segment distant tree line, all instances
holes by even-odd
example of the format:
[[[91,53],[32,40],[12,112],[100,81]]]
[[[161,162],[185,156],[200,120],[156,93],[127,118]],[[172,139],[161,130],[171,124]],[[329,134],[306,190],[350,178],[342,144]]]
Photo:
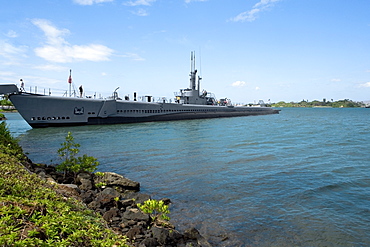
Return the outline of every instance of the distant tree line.
[[[300,102],[291,102],[287,103],[283,101],[271,104],[272,107],[327,107],[340,108],[361,107],[365,107],[366,105],[362,102],[357,102],[347,99],[335,101],[331,100],[332,101],[328,101],[325,99],[322,100],[324,101],[320,101],[316,100],[310,102],[305,100],[303,100]]]

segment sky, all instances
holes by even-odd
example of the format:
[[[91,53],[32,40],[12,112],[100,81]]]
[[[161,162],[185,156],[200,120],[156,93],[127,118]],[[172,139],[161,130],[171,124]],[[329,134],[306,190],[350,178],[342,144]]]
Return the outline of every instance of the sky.
[[[172,98],[175,92],[189,87],[190,53],[195,52],[198,74],[202,77],[201,88],[214,93],[217,98],[227,97],[234,103],[252,103],[261,100],[273,102],[299,102],[303,100],[335,100],[348,99],[356,101],[370,101],[370,2],[366,0],[159,0],[16,0],[10,1],[0,0],[0,84],[20,84],[20,79],[24,80],[26,91],[37,87],[40,93],[43,87],[55,94],[68,90],[68,78],[71,69],[74,87],[83,85],[86,95],[110,96],[117,87],[120,96],[133,94]]]

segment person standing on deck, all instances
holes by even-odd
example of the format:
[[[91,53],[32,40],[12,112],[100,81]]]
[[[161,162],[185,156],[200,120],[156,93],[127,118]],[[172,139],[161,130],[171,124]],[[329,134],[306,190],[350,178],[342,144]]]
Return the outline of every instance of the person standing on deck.
[[[20,79],[21,85],[20,90],[23,92],[25,92],[24,86],[24,82],[23,79]]]
[[[83,92],[83,88],[81,84],[79,88],[80,94],[80,98],[82,98]]]

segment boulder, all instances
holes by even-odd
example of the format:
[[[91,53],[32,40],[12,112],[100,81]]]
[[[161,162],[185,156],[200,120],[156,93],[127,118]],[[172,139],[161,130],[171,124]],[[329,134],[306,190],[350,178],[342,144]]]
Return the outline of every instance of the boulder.
[[[92,189],[93,187],[92,183],[90,179],[85,179],[81,178],[80,181],[81,184],[79,186],[80,189],[84,191],[87,191]]]
[[[87,206],[89,206],[87,207],[95,211],[99,211],[100,207],[101,206],[99,202],[95,200],[91,201]]]
[[[137,203],[135,204],[139,203],[142,204],[146,201],[152,198],[151,197],[151,196],[146,194],[138,193],[134,193],[136,194],[131,194],[131,196],[130,197]]]
[[[80,199],[80,196],[79,191],[77,186],[73,184],[59,184],[59,185],[55,187],[56,192],[57,192],[65,197],[70,198]]]
[[[154,238],[148,238],[144,239],[140,244],[139,247],[155,247],[159,246],[159,245],[158,241]]]
[[[168,241],[169,237],[169,230],[161,227],[152,227],[152,230],[153,236],[161,245],[165,245]]]
[[[192,240],[195,240],[199,246],[204,247],[210,247],[212,246],[199,232],[196,228],[191,228],[187,230],[186,230],[184,234],[185,238]]]
[[[148,214],[143,213],[143,212],[136,208],[131,208],[129,209],[128,209],[124,212],[123,217],[124,218],[127,220],[142,221],[149,221],[150,218]]]
[[[118,197],[119,199],[121,195],[121,194],[115,190],[116,189],[109,187],[105,187],[107,188],[104,188],[102,192],[99,193],[99,194],[112,196],[114,198]]]
[[[103,219],[108,222],[111,222],[113,218],[119,215],[119,210],[116,208],[111,208],[111,209],[104,213],[103,215]]]
[[[101,176],[94,176],[94,184],[103,183],[110,187],[116,187],[122,189],[122,191],[127,190],[139,191],[140,189],[140,183],[133,181],[122,176],[118,174],[110,172],[106,172]]]
[[[98,193],[95,199],[95,201],[99,207],[100,208],[108,208],[108,209],[115,206],[116,204],[115,197],[113,195],[101,193]]]
[[[83,172],[79,173],[76,177],[76,181],[77,183],[81,182],[81,179],[91,180],[92,179],[92,175],[90,173]]]
[[[135,204],[137,202],[133,199],[127,199],[119,201],[119,208],[124,209]]]
[[[94,191],[88,190],[90,191],[86,191],[80,194],[81,198],[82,199],[84,203],[88,204],[92,202],[95,198],[96,193],[92,192]]]
[[[46,180],[48,182],[51,184],[57,184],[57,182],[51,177],[47,177]]]
[[[136,239],[137,237],[137,235],[142,234],[142,229],[139,227],[136,226],[132,228],[126,233],[126,235],[131,241]]]
[[[161,201],[163,201],[165,205],[170,205],[171,204],[171,200],[168,198],[162,198]]]
[[[83,173],[79,173],[76,177],[76,184],[79,184],[79,188],[84,191],[87,191],[92,189],[93,187],[92,181],[92,177],[90,173],[89,173],[81,172]]]

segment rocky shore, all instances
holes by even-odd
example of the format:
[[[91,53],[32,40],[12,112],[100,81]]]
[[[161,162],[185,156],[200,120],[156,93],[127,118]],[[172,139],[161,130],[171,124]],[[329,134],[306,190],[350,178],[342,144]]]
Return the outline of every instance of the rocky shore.
[[[81,173],[76,176],[72,174],[64,174],[56,171],[55,167],[41,164],[34,164],[30,161],[26,168],[31,172],[36,174],[44,180],[57,185],[55,188],[57,192],[67,198],[73,198],[83,203],[90,209],[102,215],[107,224],[107,227],[113,230],[117,234],[127,236],[128,242],[131,246],[146,247],[169,246],[184,246],[207,247],[212,245],[194,228],[191,228],[182,232],[177,231],[171,223],[166,221],[153,220],[150,215],[142,212],[137,206],[138,202],[142,204],[146,201],[151,198],[149,195],[140,193],[140,184],[115,173],[106,172],[104,173]],[[169,198],[162,199],[168,205],[172,203]]]

